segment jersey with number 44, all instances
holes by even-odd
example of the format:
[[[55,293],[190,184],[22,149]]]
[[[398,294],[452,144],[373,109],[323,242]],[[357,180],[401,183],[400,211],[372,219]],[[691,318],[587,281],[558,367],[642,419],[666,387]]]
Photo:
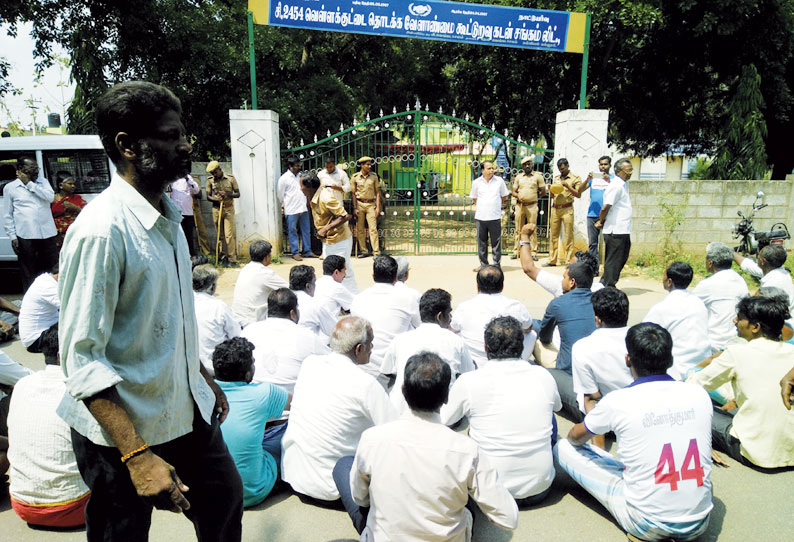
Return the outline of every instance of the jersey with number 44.
[[[648,519],[667,523],[688,522],[703,519],[712,509],[712,489],[710,474],[712,469],[711,440],[712,405],[708,395],[702,387],[658,376],[638,379],[631,386],[607,394],[586,417],[584,423],[590,432],[597,434],[613,431],[617,438],[618,453],[624,466],[625,497],[627,502]]]

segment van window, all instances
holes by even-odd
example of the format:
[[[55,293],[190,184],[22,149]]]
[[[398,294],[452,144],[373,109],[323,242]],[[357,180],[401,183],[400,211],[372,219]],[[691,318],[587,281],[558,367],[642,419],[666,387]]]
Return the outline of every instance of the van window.
[[[57,192],[60,182],[69,177],[74,177],[76,184],[76,193],[83,194],[96,194],[101,192],[110,185],[110,176],[107,156],[103,150],[44,150],[42,154],[45,170],[45,177],[52,183]]]

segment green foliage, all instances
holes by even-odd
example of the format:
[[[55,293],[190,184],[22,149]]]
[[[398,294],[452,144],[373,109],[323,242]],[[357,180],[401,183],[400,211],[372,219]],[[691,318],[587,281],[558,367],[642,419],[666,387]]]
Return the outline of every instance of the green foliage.
[[[711,161],[704,158],[699,158],[694,168],[690,169],[689,174],[689,179],[694,180],[698,180],[711,179],[709,169],[711,165]]]
[[[678,259],[681,254],[681,241],[679,228],[683,222],[684,214],[684,210],[688,201],[688,195],[686,195],[684,201],[680,203],[673,203],[664,199],[661,195],[657,201],[661,211],[663,227],[664,228],[661,243],[661,248],[664,261],[674,261]]]

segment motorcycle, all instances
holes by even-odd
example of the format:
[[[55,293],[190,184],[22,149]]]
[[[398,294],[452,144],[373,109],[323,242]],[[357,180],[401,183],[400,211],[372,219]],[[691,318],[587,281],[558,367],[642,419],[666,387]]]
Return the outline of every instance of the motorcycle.
[[[764,231],[756,231],[753,226],[753,219],[756,212],[766,207],[764,192],[758,191],[749,216],[745,216],[740,209],[737,213],[741,220],[733,227],[733,237],[739,240],[739,245],[733,249],[745,255],[754,255],[767,246],[771,244],[778,244],[782,245],[784,241],[791,238],[787,227],[783,222],[774,223],[770,230]]]

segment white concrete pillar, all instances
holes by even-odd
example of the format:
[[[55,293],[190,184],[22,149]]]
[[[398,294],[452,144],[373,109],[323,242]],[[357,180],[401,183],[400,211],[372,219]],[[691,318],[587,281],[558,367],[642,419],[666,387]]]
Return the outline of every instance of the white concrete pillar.
[[[570,165],[571,172],[581,177],[583,182],[591,171],[598,174],[598,157],[608,154],[607,135],[609,110],[579,109],[559,111],[556,118],[553,167],[555,176],[560,174],[555,163],[561,158],[566,158]],[[588,245],[586,216],[590,200],[588,189],[581,198],[574,200],[574,241],[577,249],[586,249]]]
[[[265,239],[273,245],[275,255],[280,253],[282,231],[281,226],[281,208],[276,196],[276,184],[281,173],[279,129],[279,118],[277,113],[269,110],[229,110],[232,171],[238,182],[242,197],[235,200],[237,243],[238,254],[242,257],[247,257],[249,243],[259,239]]]

